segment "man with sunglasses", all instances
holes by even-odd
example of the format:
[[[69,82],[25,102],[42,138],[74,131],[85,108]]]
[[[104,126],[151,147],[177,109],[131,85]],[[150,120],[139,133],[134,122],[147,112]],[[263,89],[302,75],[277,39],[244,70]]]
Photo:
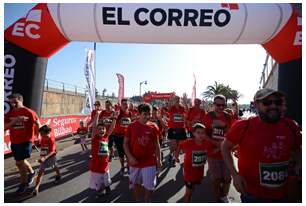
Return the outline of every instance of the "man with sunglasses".
[[[7,130],[8,128],[10,133],[11,149],[19,171],[20,177],[20,184],[18,190],[15,192],[19,195],[23,194],[27,190],[28,185],[32,184],[36,173],[31,166],[31,165],[26,159],[31,156],[32,149],[32,145],[34,140],[35,134],[38,134],[36,130],[40,128],[40,124],[39,119],[36,113],[32,110],[28,108],[23,105],[23,98],[21,94],[16,93],[9,96],[8,98],[11,106],[11,110],[5,115],[4,120],[4,129]]]
[[[265,88],[256,92],[254,99],[255,105],[258,111],[258,116],[253,117],[246,120],[238,121],[232,126],[221,146],[224,159],[230,170],[236,190],[241,193],[241,202],[287,202],[288,186],[289,162],[295,164],[294,168],[300,168],[301,164],[296,157],[301,156],[301,132],[297,125],[290,119],[282,117],[284,107],[282,98],[285,96],[282,93],[269,88]],[[235,146],[239,146],[238,172],[234,165],[231,153],[231,151]]]
[[[231,178],[230,173],[224,161],[221,153],[220,144],[224,140],[224,136],[230,127],[233,121],[231,114],[224,111],[226,108],[226,98],[222,95],[219,94],[214,97],[214,110],[207,113],[204,117],[204,124],[207,130],[208,137],[205,138],[210,145],[210,149],[208,151],[208,164],[210,173],[212,178],[214,197],[214,202],[229,202],[228,195],[231,182]]]

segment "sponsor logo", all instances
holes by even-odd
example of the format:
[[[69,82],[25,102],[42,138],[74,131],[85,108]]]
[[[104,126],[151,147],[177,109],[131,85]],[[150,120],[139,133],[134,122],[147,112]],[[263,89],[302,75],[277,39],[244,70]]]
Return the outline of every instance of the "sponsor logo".
[[[185,27],[189,26],[210,27],[214,26],[221,27],[227,26],[231,19],[231,13],[226,9],[221,8],[217,10],[213,9],[179,9],[171,8],[167,9],[157,8],[150,10],[146,8],[137,8],[134,13],[134,20],[137,25],[142,26],[150,25],[157,26],[174,26]],[[131,24],[130,20],[124,18],[124,13],[122,7],[102,7],[102,19],[104,25],[129,25]],[[229,7],[230,10],[235,10],[239,9],[238,4],[230,4]]]
[[[9,112],[10,110],[10,106],[8,96],[12,94],[14,79],[15,68],[14,68],[16,64],[16,59],[13,55],[9,54],[5,54],[4,57],[4,112],[5,114]]]
[[[23,22],[16,22],[13,28],[12,33],[13,36],[23,37],[26,36],[33,39],[38,39],[41,37],[38,31],[40,28],[41,17],[42,11],[40,10],[31,10],[27,15],[25,21]]]
[[[302,31],[297,31],[295,35],[295,37],[293,45],[296,46],[301,46],[302,44]],[[297,25],[301,27],[302,25],[302,17],[297,17]]]

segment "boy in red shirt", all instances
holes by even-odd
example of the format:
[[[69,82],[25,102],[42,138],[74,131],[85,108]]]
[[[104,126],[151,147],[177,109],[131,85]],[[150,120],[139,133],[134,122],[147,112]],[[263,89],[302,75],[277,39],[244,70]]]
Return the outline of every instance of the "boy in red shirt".
[[[80,121],[80,126],[77,130],[77,134],[79,135],[80,140],[80,144],[82,148],[82,151],[84,151],[88,150],[86,143],[86,136],[88,132],[88,131],[87,127],[84,126],[84,122],[82,121]]]
[[[58,183],[60,181],[61,177],[60,172],[56,164],[56,150],[55,137],[50,135],[51,131],[51,128],[47,125],[43,125],[39,130],[41,137],[40,143],[41,147],[40,159],[37,161],[41,163],[40,164],[38,175],[37,175],[35,187],[33,191],[33,195],[37,195],[39,192],[39,187],[41,183],[45,170],[45,168],[52,167],[54,170],[56,174],[54,183]]]
[[[109,168],[109,159],[108,142],[108,138],[110,134],[111,134],[116,122],[115,118],[113,118],[111,127],[107,131],[106,128],[105,122],[101,121],[96,127],[97,132],[92,139],[92,156],[89,167],[90,169],[90,189],[94,190],[98,199],[101,193],[105,190],[106,194],[109,194],[111,190],[110,189],[111,182]]]
[[[156,124],[149,121],[151,114],[151,108],[149,104],[144,103],[138,106],[139,115],[140,113],[139,119],[129,125],[126,132],[124,140],[124,149],[127,156],[130,169],[130,187],[134,189],[134,195],[137,202],[141,201],[140,200],[140,196],[143,184],[145,198],[145,202],[151,202],[151,198],[156,182],[156,167],[159,168],[161,167],[160,149],[158,134],[159,136],[159,130]]]
[[[207,160],[207,151],[209,146],[204,139],[206,137],[205,126],[197,122],[193,127],[193,134],[194,138],[186,140],[180,143],[175,155],[176,162],[180,163],[179,162],[179,153],[181,149],[185,152],[184,163],[184,178],[186,189],[184,198],[186,202],[191,202],[192,194],[194,191],[196,184],[200,184],[203,178],[204,172],[204,165]]]

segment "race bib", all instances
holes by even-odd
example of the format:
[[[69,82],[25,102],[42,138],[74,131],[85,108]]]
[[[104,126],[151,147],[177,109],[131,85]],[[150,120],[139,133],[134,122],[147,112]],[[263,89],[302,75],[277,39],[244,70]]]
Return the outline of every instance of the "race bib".
[[[121,126],[126,127],[131,123],[131,122],[130,118],[122,118],[121,121]]]
[[[212,138],[219,140],[223,140],[224,138],[224,129],[218,128],[212,128]]]
[[[19,123],[15,123],[12,127],[14,127],[12,128],[16,130],[20,129],[24,129],[25,127],[24,122],[17,122]]]
[[[281,162],[279,163],[259,163],[260,173],[260,184],[263,186],[275,188],[275,187],[279,187],[283,185],[287,179],[288,175],[288,168],[289,162]]]
[[[207,152],[203,151],[193,151],[192,154],[192,165],[193,167],[197,167],[204,166],[205,162],[206,164],[207,156]]]
[[[112,120],[107,118],[103,120],[104,124],[107,125],[111,125],[112,124]]]
[[[47,147],[41,147],[41,150],[40,155],[42,156],[44,156],[48,155],[49,151],[49,148]]]
[[[180,114],[174,114],[173,117],[173,121],[176,122],[183,122],[183,116]]]
[[[100,156],[108,156],[109,152],[108,151],[108,142],[104,141],[100,141],[99,143],[99,147],[98,154]]]

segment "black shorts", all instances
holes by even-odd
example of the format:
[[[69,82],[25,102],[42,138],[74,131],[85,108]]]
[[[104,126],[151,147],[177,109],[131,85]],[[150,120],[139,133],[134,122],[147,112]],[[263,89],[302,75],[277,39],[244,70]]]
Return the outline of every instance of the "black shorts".
[[[112,148],[114,144],[114,138],[115,136],[114,135],[110,135],[109,137],[108,144],[108,148]]]
[[[186,132],[184,128],[174,128],[176,129],[171,128],[169,129],[168,130],[168,134],[167,138],[169,139],[180,140],[186,140],[187,137]]]
[[[23,142],[25,143],[15,144],[11,143],[11,149],[15,160],[18,161],[26,159],[30,157],[31,156],[32,148],[32,142]]]
[[[120,158],[124,158],[125,153],[123,147],[124,136],[113,135],[114,142],[118,153],[118,155]]]
[[[191,182],[183,181],[185,182],[185,186],[190,189],[193,189],[195,185],[199,185],[201,183],[199,182]]]

